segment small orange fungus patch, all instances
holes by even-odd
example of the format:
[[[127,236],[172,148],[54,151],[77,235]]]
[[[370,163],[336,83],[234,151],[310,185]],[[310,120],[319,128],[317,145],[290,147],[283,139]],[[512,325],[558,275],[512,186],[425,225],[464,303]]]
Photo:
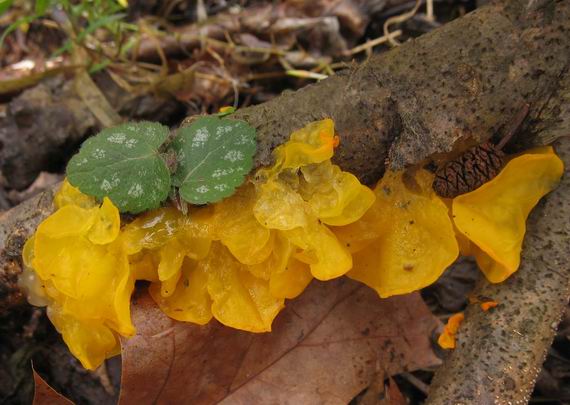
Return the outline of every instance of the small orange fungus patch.
[[[485,301],[487,302],[482,302],[480,305],[481,309],[486,312],[493,308],[497,307],[498,306],[498,302],[494,301]]]
[[[267,332],[285,303],[303,292],[312,279],[329,280],[345,274],[370,286],[382,297],[416,291],[434,282],[460,253],[473,255],[490,281],[502,281],[518,268],[526,217],[540,198],[554,187],[562,173],[562,164],[551,148],[544,148],[512,159],[496,178],[474,191],[449,201],[440,199],[432,190],[433,175],[423,169],[412,173],[388,172],[373,190],[361,184],[355,176],[343,171],[330,161],[339,142],[331,119],[311,123],[292,134],[289,141],[274,150],[274,165],[259,170],[229,198],[206,207],[191,207],[187,216],[170,206],[143,213],[132,222],[121,225],[118,209],[106,197],[101,204],[65,182],[54,199],[57,210],[41,224],[23,248],[23,257],[26,269],[19,283],[27,288],[30,302],[48,306],[47,314],[74,354],[89,370],[98,367],[104,359],[119,353],[119,335],[128,337],[135,333],[130,316],[130,299],[136,280],[150,281],[150,294],[164,312],[173,319],[204,325],[213,318],[228,326],[252,332]],[[438,342],[445,348],[455,347],[455,335],[463,314],[452,316]],[[492,308],[493,301],[481,304]]]
[[[438,339],[438,343],[442,348],[447,349],[454,349],[456,346],[456,335],[458,331],[460,326],[464,319],[464,313],[458,313],[451,316],[446,324],[442,333]]]

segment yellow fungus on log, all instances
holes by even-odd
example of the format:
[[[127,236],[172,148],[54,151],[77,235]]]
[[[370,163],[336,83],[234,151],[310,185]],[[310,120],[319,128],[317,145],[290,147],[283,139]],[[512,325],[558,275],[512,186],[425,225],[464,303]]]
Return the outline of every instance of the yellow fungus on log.
[[[163,312],[174,319],[203,325],[213,318],[228,326],[252,332],[268,332],[286,300],[299,296],[313,278],[328,280],[345,274],[370,286],[382,297],[416,291],[434,282],[456,258],[459,252],[473,255],[490,281],[501,281],[518,268],[526,217],[540,198],[554,187],[562,173],[562,164],[550,147],[514,158],[495,179],[474,191],[451,200],[443,200],[432,191],[433,174],[421,169],[412,173],[388,172],[373,190],[361,184],[355,176],[342,170],[330,161],[338,142],[331,119],[311,123],[292,134],[290,141],[274,149],[275,164],[260,169],[231,197],[207,207],[190,207],[187,216],[170,205],[145,213],[122,227],[118,209],[106,198],[100,204],[65,181],[53,200],[57,210],[41,224],[23,248],[23,256],[26,269],[21,284],[26,286],[31,302],[48,306],[48,315],[72,352],[86,368],[95,369],[104,359],[119,353],[119,336],[129,337],[135,333],[130,316],[130,300],[136,280],[150,281],[150,293]],[[462,313],[451,318],[440,340],[441,347],[454,347],[456,333]]]
[[[463,252],[475,256],[479,266],[489,281],[496,283],[503,281],[518,269],[524,236],[526,229],[526,219],[532,209],[543,196],[555,188],[563,172],[563,164],[550,146],[526,153],[511,160],[495,178],[473,191],[456,197],[453,201],[452,215],[457,229],[472,242],[469,252]]]
[[[418,290],[435,282],[443,272],[458,257],[458,247],[447,207],[431,189],[432,175],[426,171],[420,171],[415,175],[416,189],[411,191],[403,180],[403,172],[388,172],[375,188],[376,201],[370,210],[356,223],[335,231],[346,244],[353,246],[362,246],[353,253],[354,267],[347,275],[364,283],[376,290],[381,297],[403,294]]]

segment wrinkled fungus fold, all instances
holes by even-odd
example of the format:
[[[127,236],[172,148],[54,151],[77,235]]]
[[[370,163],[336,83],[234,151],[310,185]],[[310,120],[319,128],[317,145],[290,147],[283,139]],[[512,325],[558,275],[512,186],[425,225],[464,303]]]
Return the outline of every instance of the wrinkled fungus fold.
[[[458,196],[453,200],[452,207],[453,218],[458,231],[472,243],[464,244],[463,254],[474,256],[480,268],[490,282],[497,283],[503,281],[517,270],[520,264],[520,258],[526,227],[526,220],[530,212],[542,197],[556,187],[563,173],[563,163],[554,152],[553,147],[545,147],[529,151],[510,160],[497,177],[472,192]]]
[[[364,283],[375,289],[381,297],[403,294],[418,290],[435,282],[448,266],[455,261],[459,252],[447,206],[432,190],[433,175],[424,169],[416,173],[413,185],[407,185],[402,172],[388,172],[375,188],[376,201],[360,222],[340,228],[336,233],[348,245],[353,246],[354,267],[347,275]]]
[[[373,190],[361,184],[355,176],[343,171],[330,161],[339,142],[331,119],[311,123],[292,134],[289,141],[274,150],[274,165],[259,169],[230,197],[209,206],[191,207],[186,215],[170,205],[144,213],[128,223],[122,223],[117,209],[107,197],[101,203],[82,193],[65,181],[54,199],[56,211],[42,222],[22,250],[25,268],[19,283],[27,289],[30,303],[48,306],[48,316],[73,353],[87,369],[95,369],[107,358],[120,353],[119,336],[130,337],[136,332],[130,317],[130,300],[136,280],[148,281],[150,295],[165,314],[176,320],[204,325],[214,318],[226,326],[253,332],[268,332],[286,300],[299,296],[313,279],[328,280],[347,275],[368,285],[383,297],[415,291],[433,283],[460,253],[474,255],[489,280],[495,282],[504,279],[518,267],[526,217],[537,201],[555,185],[562,173],[562,164],[551,149],[537,150],[513,159],[495,179],[476,190],[450,201],[441,200],[432,190],[433,175],[429,171],[387,172]]]

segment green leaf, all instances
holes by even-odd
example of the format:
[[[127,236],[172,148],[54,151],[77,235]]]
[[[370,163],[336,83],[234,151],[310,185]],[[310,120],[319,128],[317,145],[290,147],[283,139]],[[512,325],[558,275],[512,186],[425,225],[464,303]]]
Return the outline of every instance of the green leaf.
[[[2,46],[7,36],[11,33],[18,29],[21,25],[28,24],[39,18],[39,17],[35,15],[31,15],[29,16],[25,16],[20,18],[8,26],[4,31],[0,37],[0,46]]]
[[[13,0],[0,0],[0,15],[4,14],[11,6],[13,2]]]
[[[194,204],[202,204],[216,202],[234,193],[236,187],[242,184],[245,176],[252,168],[256,145],[255,129],[243,121],[211,116],[206,116],[198,119],[189,126],[181,128],[171,146],[177,154],[178,167],[173,177],[173,184],[178,187],[181,197],[188,202]]]
[[[78,153],[70,161],[67,167],[67,174],[69,182],[80,189],[83,193],[94,196],[99,199],[108,196],[121,212],[137,213],[157,207],[168,197],[171,183],[168,167],[159,154],[159,148],[165,141],[169,134],[168,128],[158,123],[144,122],[129,123],[105,129],[85,142]]]
[[[42,16],[46,11],[49,5],[49,0],[36,0],[35,3],[35,12],[38,16]]]
[[[119,21],[126,17],[127,14],[123,13],[119,13],[112,15],[106,15],[102,17],[90,22],[88,26],[78,34],[77,38],[77,42],[80,43],[88,36],[86,35],[92,34],[97,29],[102,27],[106,27],[117,21]]]

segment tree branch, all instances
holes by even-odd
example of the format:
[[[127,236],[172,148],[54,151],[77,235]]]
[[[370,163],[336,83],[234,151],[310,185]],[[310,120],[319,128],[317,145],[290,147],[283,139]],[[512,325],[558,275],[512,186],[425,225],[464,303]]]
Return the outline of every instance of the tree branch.
[[[559,322],[570,298],[570,222],[570,139],[565,138],[557,146],[557,151],[565,163],[565,172],[561,184],[529,216],[520,270],[502,284],[491,284],[485,281],[481,282],[474,291],[474,296],[487,297],[498,302],[499,306],[488,312],[483,312],[478,305],[471,305],[466,312],[466,321],[461,327],[457,347],[438,371],[430,387],[430,394],[427,404],[434,405],[454,403],[501,404],[520,404],[528,402],[541,366],[554,337]]]

